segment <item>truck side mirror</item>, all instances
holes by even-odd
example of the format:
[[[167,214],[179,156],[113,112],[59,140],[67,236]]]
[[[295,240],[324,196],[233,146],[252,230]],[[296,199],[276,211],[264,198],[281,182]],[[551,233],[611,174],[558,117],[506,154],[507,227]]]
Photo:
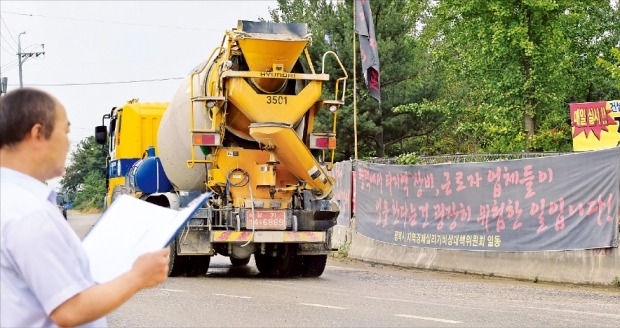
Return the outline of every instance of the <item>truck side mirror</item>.
[[[105,145],[107,138],[107,131],[106,126],[102,125],[103,126],[96,126],[95,131],[95,137],[97,144],[104,145]]]

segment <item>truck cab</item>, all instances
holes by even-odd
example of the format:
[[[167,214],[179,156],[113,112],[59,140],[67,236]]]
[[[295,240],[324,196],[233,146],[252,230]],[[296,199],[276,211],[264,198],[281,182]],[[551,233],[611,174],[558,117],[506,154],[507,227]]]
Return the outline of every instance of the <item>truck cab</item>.
[[[108,155],[106,161],[106,191],[105,207],[109,206],[116,197],[121,194],[130,194],[126,190],[126,178],[133,164],[148,155],[146,151],[150,147],[157,154],[157,135],[160,121],[169,103],[165,102],[141,102],[137,99],[132,99],[125,104],[111,109],[110,113],[103,116],[101,126],[96,127],[95,134],[97,143],[103,145],[108,144]],[[105,125],[105,120],[109,120],[108,126]]]

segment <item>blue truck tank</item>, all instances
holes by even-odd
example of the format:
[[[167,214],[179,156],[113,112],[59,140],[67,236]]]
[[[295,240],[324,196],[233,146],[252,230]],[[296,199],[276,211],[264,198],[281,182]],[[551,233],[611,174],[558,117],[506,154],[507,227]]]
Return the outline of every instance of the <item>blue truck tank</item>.
[[[159,157],[156,157],[154,150],[150,146],[148,152],[149,157],[141,159],[134,163],[130,169],[127,176],[130,186],[138,191],[149,194],[160,192],[169,192],[173,187],[165,173]]]

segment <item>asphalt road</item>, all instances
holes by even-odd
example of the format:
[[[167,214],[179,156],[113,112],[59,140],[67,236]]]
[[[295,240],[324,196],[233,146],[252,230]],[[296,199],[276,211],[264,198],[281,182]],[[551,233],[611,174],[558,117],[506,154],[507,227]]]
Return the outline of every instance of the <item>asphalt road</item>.
[[[268,279],[259,275],[253,261],[246,267],[232,267],[226,257],[217,256],[212,259],[208,274],[201,277],[180,277],[170,278],[160,286],[142,291],[107,317],[111,327],[526,327],[618,327],[620,323],[620,289],[534,283],[504,279],[383,266],[351,260],[330,258],[325,273],[317,278]],[[85,234],[99,215],[80,215],[70,211],[68,220],[80,235]]]

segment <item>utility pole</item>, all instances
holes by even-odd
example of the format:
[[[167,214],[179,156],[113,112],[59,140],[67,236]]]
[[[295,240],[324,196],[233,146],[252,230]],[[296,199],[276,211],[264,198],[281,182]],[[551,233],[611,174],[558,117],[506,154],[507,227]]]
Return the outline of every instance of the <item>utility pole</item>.
[[[0,96],[7,93],[8,78],[6,77],[1,77],[0,80]]]
[[[24,32],[21,32],[18,36],[18,52],[19,72],[20,88],[23,88],[22,73],[22,65],[25,61],[26,59],[31,57],[33,56],[37,57],[41,55],[44,55],[45,53],[44,51],[38,52],[30,52],[22,53],[21,48],[21,39],[20,39],[22,34],[26,34],[25,30]],[[44,44],[41,44],[42,48],[44,49]]]

